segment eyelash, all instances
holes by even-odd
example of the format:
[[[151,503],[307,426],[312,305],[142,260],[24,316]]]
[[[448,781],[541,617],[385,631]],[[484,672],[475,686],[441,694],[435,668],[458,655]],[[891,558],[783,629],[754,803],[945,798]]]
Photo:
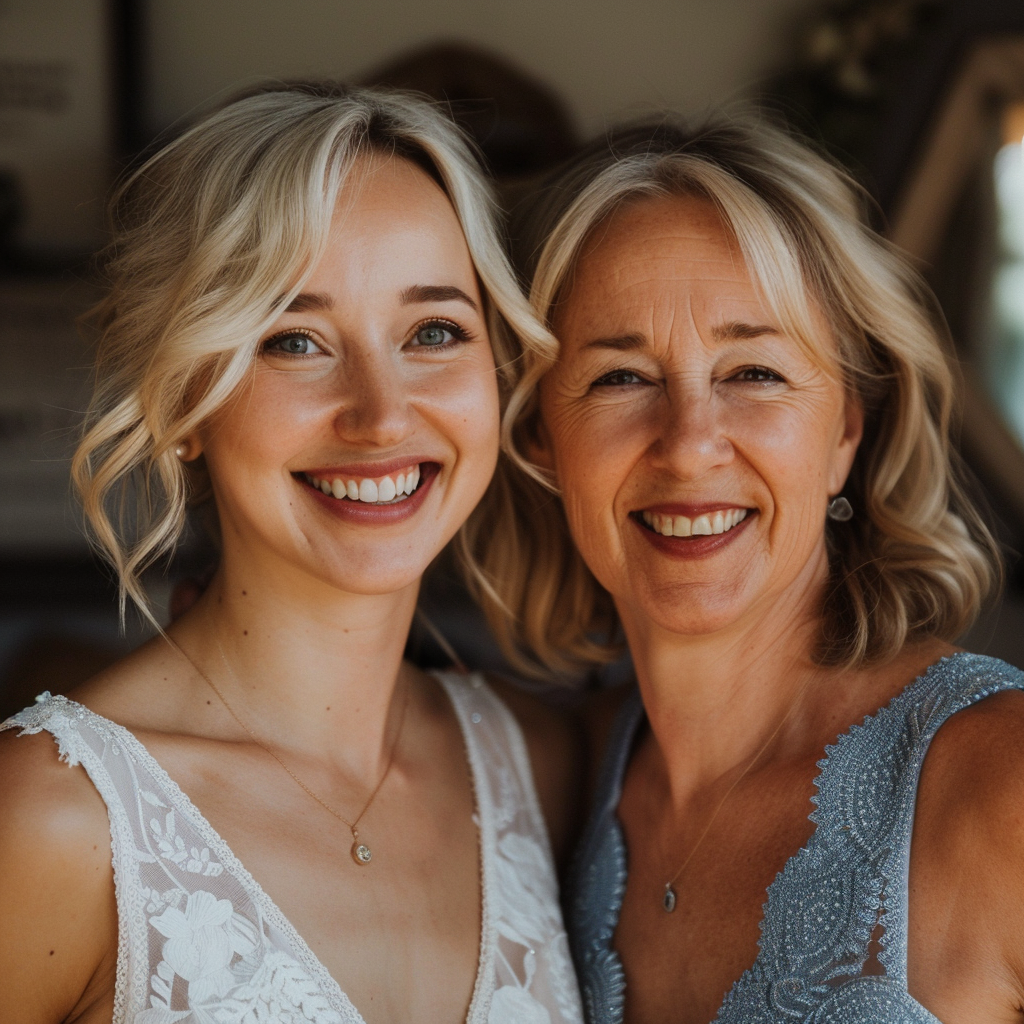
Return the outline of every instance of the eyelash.
[[[732,375],[732,379],[736,380],[747,374],[756,374],[763,375],[761,379],[751,380],[740,380],[741,383],[763,384],[778,383],[784,382],[784,378],[776,372],[764,366],[748,366],[737,371]]]
[[[638,372],[627,369],[616,369],[605,374],[593,381],[591,387],[622,387],[637,386],[649,383]],[[614,383],[609,379],[617,376],[629,376],[636,377],[636,380],[626,382]]]
[[[433,327],[441,328],[452,335],[452,340],[438,345],[419,345],[414,347],[426,349],[446,349],[455,345],[473,340],[473,335],[454,321],[441,318],[431,318],[416,325],[411,334],[410,341],[414,341],[421,331]],[[322,344],[318,341],[314,332],[304,328],[292,328],[278,333],[265,340],[261,346],[261,353],[271,351],[274,344],[286,338],[298,335],[304,337],[322,349]],[[277,350],[275,354],[283,357],[301,359],[319,353],[293,353]]]
[[[317,338],[314,332],[304,328],[292,328],[277,333],[264,341],[261,346],[262,354],[270,351],[273,344],[289,337],[301,336],[307,339],[323,351],[323,347]],[[280,350],[276,350],[273,354],[287,358],[300,359],[307,358],[318,353],[291,353]]]
[[[620,387],[641,386],[649,383],[642,375],[635,371],[624,368],[608,372],[592,382],[592,387]],[[736,371],[727,378],[741,383],[760,384],[784,383],[785,379],[779,374],[765,366],[748,366]],[[638,379],[627,381],[615,382],[610,378],[629,376]],[[759,379],[751,379],[745,375],[759,375]]]
[[[452,335],[453,340],[439,345],[419,345],[414,347],[426,349],[446,349],[455,345],[473,340],[473,335],[463,327],[453,321],[442,318],[430,318],[416,325],[411,332],[410,342],[414,341],[423,330],[433,327],[438,327],[444,329]]]

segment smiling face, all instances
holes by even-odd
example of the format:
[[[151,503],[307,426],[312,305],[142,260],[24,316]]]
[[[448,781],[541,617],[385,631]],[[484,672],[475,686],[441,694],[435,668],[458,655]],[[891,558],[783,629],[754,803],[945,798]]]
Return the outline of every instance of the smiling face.
[[[224,556],[257,571],[310,575],[350,593],[389,593],[417,583],[425,568],[467,518],[487,487],[497,459],[499,406],[496,376],[476,274],[457,216],[440,188],[421,170],[403,159],[365,158],[351,176],[338,203],[325,252],[296,299],[263,338],[251,381],[199,434],[210,475],[223,534]]]
[[[737,245],[708,201],[678,196],[635,201],[621,208],[594,232],[556,309],[553,327],[561,346],[561,358],[540,384],[541,422],[533,458],[555,474],[574,541],[599,582],[612,594],[627,629],[645,622],[679,634],[708,633],[788,608],[800,616],[818,599],[827,571],[824,531],[827,500],[841,490],[860,439],[861,417],[857,403],[847,401],[837,366],[822,365],[778,325],[753,284]],[[835,353],[823,316],[819,317],[822,352]]]

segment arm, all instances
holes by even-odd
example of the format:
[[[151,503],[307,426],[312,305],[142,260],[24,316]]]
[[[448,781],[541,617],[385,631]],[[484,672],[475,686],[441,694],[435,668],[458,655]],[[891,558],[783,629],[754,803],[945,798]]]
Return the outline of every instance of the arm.
[[[47,1024],[66,1021],[109,1021],[112,1013],[117,941],[117,926],[108,820],[105,806],[83,770],[59,762],[55,743],[49,734],[20,737],[10,731],[0,735],[0,939],[0,1002],[4,1024]]]
[[[919,786],[910,863],[909,944],[909,987],[912,994],[942,1020],[954,1024],[1020,1020],[1024,997],[1024,745],[1024,693],[1013,691],[996,695],[952,717],[938,732],[926,758]]]

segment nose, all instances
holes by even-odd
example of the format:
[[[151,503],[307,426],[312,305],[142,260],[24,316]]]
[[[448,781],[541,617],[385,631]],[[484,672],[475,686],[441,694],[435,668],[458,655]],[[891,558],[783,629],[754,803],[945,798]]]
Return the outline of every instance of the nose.
[[[651,448],[651,455],[656,465],[683,479],[697,479],[709,471],[729,462],[733,456],[733,448],[726,431],[722,409],[715,399],[713,389],[696,386],[694,381],[677,380],[668,382],[663,400],[658,403],[658,421],[655,439]]]
[[[383,448],[395,446],[408,437],[412,423],[409,392],[398,366],[381,354],[363,353],[346,360],[344,366],[339,368],[341,397],[335,419],[336,432],[348,443]]]

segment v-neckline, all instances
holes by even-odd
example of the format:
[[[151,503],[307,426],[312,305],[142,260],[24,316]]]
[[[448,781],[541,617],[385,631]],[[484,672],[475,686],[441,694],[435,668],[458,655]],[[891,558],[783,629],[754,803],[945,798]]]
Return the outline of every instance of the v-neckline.
[[[50,698],[64,702],[118,737],[123,747],[129,750],[162,787],[175,809],[190,819],[225,870],[236,878],[265,920],[282,934],[291,946],[298,960],[341,1011],[354,1015],[357,1024],[367,1024],[364,1017],[338,982],[313,951],[277,904],[239,859],[205,816],[138,738],[127,728],[66,697]],[[465,1018],[466,1024],[476,1021],[486,997],[486,978],[495,957],[496,930],[489,893],[493,891],[492,866],[494,862],[494,830],[492,801],[485,797],[487,782],[480,757],[469,726],[468,713],[453,692],[454,685],[444,672],[432,672],[450,703],[459,725],[472,784],[475,819],[478,823],[480,906],[479,952],[470,1003]],[[116,984],[124,985],[120,977]]]
[[[823,808],[821,802],[825,781],[840,749],[852,741],[861,730],[876,727],[876,723],[890,716],[899,704],[905,701],[913,691],[923,684],[941,667],[963,656],[964,651],[941,657],[929,665],[875,711],[852,723],[830,744],[825,745],[822,758],[816,762],[819,771],[813,782],[814,792],[810,799],[813,806],[808,816],[813,826],[811,834],[796,852],[789,856],[766,890],[758,923],[758,952],[752,964],[742,972],[726,992],[710,1024],[723,1024],[723,1016],[742,988],[763,968],[766,955],[762,942],[773,891],[779,890],[782,879],[799,870],[820,841]],[[625,833],[617,811],[630,758],[628,754],[623,758],[618,776],[613,807],[613,820],[622,848],[626,850]],[[646,717],[639,691],[635,690],[633,713],[636,717],[625,744],[626,750],[632,750],[640,727]],[[613,951],[621,963],[621,957],[617,950]],[[621,902],[617,910],[621,914]]]

